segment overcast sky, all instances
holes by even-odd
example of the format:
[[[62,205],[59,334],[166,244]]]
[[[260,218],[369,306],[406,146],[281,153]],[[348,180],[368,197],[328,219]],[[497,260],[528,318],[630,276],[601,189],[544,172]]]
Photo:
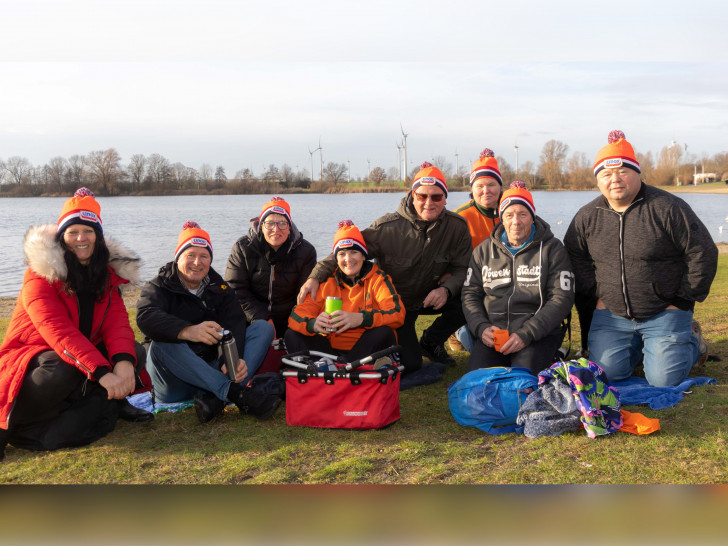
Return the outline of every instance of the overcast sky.
[[[514,143],[519,145],[519,162],[537,161],[544,142],[557,138],[592,159],[612,128],[622,129],[639,152],[657,152],[674,139],[697,156],[728,150],[728,4],[722,1],[647,1],[403,0],[311,1],[147,0],[0,0],[0,160],[20,155],[39,165],[53,158],[115,147],[126,165],[131,155],[157,153],[196,169],[203,163],[224,166],[229,177],[245,166],[260,175],[269,163],[309,169],[311,150],[321,141],[324,162],[351,162],[352,176],[366,175],[368,166],[396,167],[401,124],[406,133],[410,167],[438,155],[469,164],[486,145],[515,165]]]

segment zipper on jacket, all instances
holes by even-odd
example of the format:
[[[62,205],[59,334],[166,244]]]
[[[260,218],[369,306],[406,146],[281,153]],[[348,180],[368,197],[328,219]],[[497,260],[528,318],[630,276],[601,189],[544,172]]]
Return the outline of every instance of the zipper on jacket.
[[[619,240],[620,262],[622,289],[623,298],[627,316],[631,319],[633,318],[630,307],[627,294],[626,283],[624,248],[624,215],[619,213]]]
[[[67,350],[63,350],[64,354],[65,355],[70,358],[73,359],[76,364],[87,373],[87,379],[90,380],[92,376],[92,373],[90,369],[84,365],[74,356]]]
[[[270,314],[272,311],[272,300],[273,284],[275,277],[275,269],[276,265],[271,263],[271,272],[269,277],[269,281],[268,304],[268,310]]]

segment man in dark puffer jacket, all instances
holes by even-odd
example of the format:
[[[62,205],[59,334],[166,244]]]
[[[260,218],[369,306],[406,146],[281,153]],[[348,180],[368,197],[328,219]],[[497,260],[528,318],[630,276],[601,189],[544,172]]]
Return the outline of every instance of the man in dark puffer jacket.
[[[620,130],[609,134],[609,143],[597,155],[594,171],[602,195],[580,209],[568,228],[564,241],[571,259],[576,279],[576,301],[583,329],[591,322],[588,338],[590,359],[603,367],[611,382],[629,378],[638,364],[643,362],[646,379],[654,386],[675,386],[685,379],[693,366],[707,357],[707,346],[693,317],[694,302],[706,299],[717,268],[717,248],[705,226],[685,201],[671,194],[643,183],[633,148]]]

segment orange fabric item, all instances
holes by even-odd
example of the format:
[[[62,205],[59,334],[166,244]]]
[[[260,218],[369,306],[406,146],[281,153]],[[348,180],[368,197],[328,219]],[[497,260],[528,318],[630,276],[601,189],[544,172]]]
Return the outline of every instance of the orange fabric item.
[[[490,149],[486,148],[480,153],[479,159],[474,162],[472,166],[470,178],[471,187],[475,180],[482,177],[490,177],[496,180],[502,187],[502,179],[494,153]]]
[[[626,432],[637,435],[648,435],[661,429],[659,419],[649,418],[639,413],[633,413],[622,409],[620,410],[623,420],[623,424],[620,430]]]
[[[194,221],[188,221],[184,223],[183,228],[178,237],[178,245],[175,254],[175,261],[189,246],[194,246],[207,248],[212,257],[212,249],[211,240],[209,234],[204,230]]]
[[[466,219],[471,236],[473,248],[477,247],[482,241],[488,238],[498,222],[498,219],[489,218],[480,212],[476,207],[472,200],[458,208],[455,212]]]
[[[336,277],[329,277],[318,289],[315,301],[308,297],[294,308],[288,322],[289,328],[302,334],[311,336],[319,334],[314,332],[313,327],[316,318],[324,310],[326,297],[338,297],[342,299],[342,310],[350,312],[363,312],[364,320],[361,327],[348,330],[340,334],[334,333],[329,334],[331,346],[336,349],[348,351],[354,346],[366,328],[388,326],[395,330],[404,324],[405,310],[389,276],[373,263],[371,270],[353,286],[337,282]]]
[[[602,168],[614,168],[622,166],[628,167],[639,173],[641,172],[633,147],[626,139],[625,135],[622,131],[614,130],[608,136],[608,144],[599,151],[596,157],[594,167],[594,172],[595,176]]]
[[[334,238],[332,251],[335,255],[339,249],[344,250],[358,250],[363,253],[366,258],[367,252],[367,246],[360,231],[350,219],[339,222]]]

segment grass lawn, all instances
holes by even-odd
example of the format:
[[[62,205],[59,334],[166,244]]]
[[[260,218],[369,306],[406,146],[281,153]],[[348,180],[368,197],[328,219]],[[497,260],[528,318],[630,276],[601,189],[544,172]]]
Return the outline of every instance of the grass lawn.
[[[717,378],[718,385],[697,388],[675,407],[655,412],[645,407],[626,408],[659,419],[663,430],[648,436],[636,436],[622,432],[590,441],[583,431],[534,440],[513,433],[495,437],[457,424],[449,413],[446,388],[464,373],[467,354],[455,353],[458,363],[440,383],[401,393],[401,420],[385,430],[369,431],[326,430],[287,427],[283,406],[271,420],[261,423],[230,408],[215,423],[200,426],[192,408],[177,414],[160,413],[152,423],[139,425],[120,421],[115,431],[91,446],[48,452],[31,452],[8,446],[4,463],[0,464],[0,483],[11,484],[461,484],[719,484],[728,482],[728,387],[728,339],[725,328],[728,323],[728,256],[720,255],[718,275],[708,300],[697,306],[696,316],[710,345],[710,353],[721,359],[692,374]],[[573,348],[578,347],[580,333],[575,315]],[[0,335],[4,335],[9,319],[0,320]],[[419,327],[425,327],[430,320],[421,320]]]

